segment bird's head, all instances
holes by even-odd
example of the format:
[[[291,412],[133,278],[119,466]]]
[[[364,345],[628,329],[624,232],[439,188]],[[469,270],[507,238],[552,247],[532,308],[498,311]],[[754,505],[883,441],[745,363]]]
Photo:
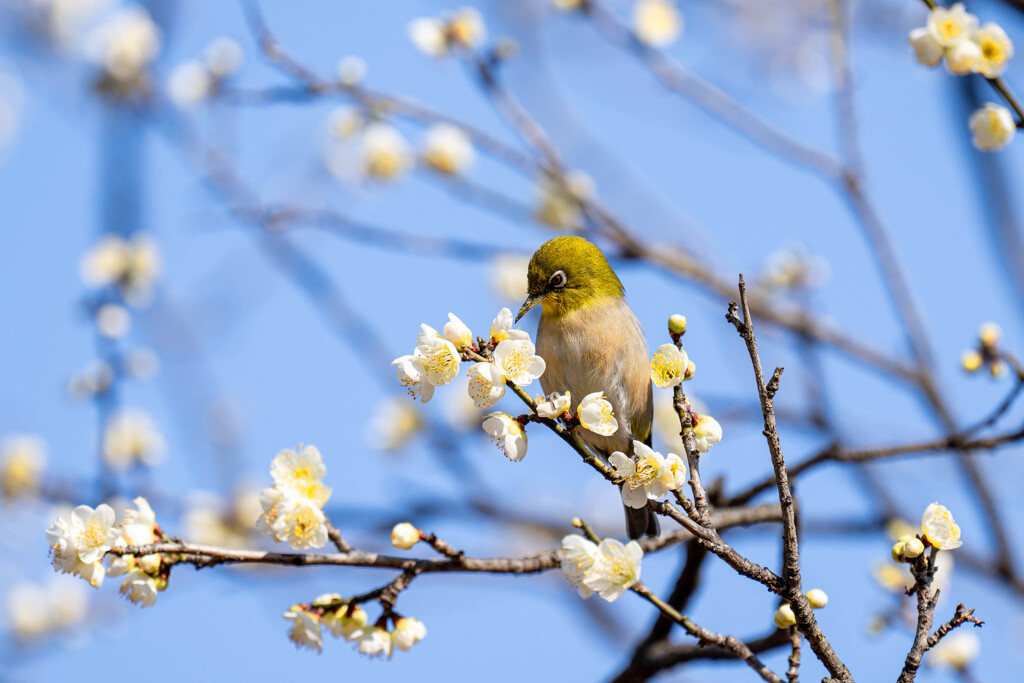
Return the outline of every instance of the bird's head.
[[[533,255],[528,267],[528,297],[518,312],[517,321],[539,302],[543,304],[544,317],[558,317],[583,309],[603,299],[623,296],[624,288],[603,254],[595,245],[580,237],[572,236],[560,236],[545,242]]]

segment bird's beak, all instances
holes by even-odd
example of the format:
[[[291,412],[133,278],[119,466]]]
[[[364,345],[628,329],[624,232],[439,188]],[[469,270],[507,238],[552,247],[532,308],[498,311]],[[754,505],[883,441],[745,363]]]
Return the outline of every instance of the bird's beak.
[[[542,301],[544,294],[530,294],[521,307],[514,321],[517,322],[532,308]]]

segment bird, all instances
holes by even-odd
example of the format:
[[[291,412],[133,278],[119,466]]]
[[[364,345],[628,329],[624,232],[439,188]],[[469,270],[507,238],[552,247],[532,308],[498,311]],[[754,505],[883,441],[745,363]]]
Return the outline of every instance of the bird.
[[[605,460],[616,451],[632,456],[634,439],[650,446],[653,416],[653,397],[648,352],[642,325],[626,301],[624,287],[597,245],[579,236],[559,236],[544,242],[530,258],[527,275],[527,296],[516,317],[516,322],[539,303],[543,308],[536,336],[536,353],[546,361],[546,370],[539,380],[545,393],[570,393],[571,412],[575,413],[581,399],[594,392],[602,392],[611,404],[619,427],[613,434],[606,436],[579,429],[579,438]],[[648,507],[636,509],[625,506],[627,533],[630,539],[659,535],[659,526],[654,512]]]

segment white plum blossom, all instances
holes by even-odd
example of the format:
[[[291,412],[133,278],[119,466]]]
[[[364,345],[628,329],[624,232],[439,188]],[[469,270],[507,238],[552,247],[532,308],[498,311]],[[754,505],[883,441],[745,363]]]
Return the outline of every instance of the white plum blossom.
[[[618,430],[618,423],[613,413],[612,406],[601,391],[589,394],[583,398],[578,407],[577,414],[581,425],[590,431],[603,436],[609,436]]]
[[[683,30],[683,19],[673,0],[639,0],[634,7],[633,24],[636,37],[643,43],[655,47],[664,47],[676,41]]]
[[[183,109],[194,107],[209,95],[213,86],[213,81],[206,65],[197,60],[189,60],[180,64],[172,71],[167,84],[168,95],[173,103]]]
[[[383,122],[375,121],[366,125],[362,135],[360,152],[361,166],[364,175],[380,180],[393,180],[407,171],[413,165],[413,155],[407,142],[398,130]]]
[[[427,636],[427,631],[423,623],[414,618],[404,617],[398,619],[395,623],[392,638],[394,646],[400,650],[407,651],[414,645]]]
[[[597,548],[596,561],[590,571],[585,573],[583,584],[608,602],[613,602],[640,579],[643,552],[636,540],[624,545],[616,539],[603,539]]]
[[[672,483],[668,484],[668,476],[666,476],[666,484],[670,490],[681,490],[686,483],[688,474],[686,462],[680,456],[674,453],[670,453],[665,456],[665,464],[668,475],[671,475]]]
[[[973,41],[978,44],[982,54],[982,58],[977,71],[987,78],[997,78],[1005,69],[1014,53],[1014,46],[1002,27],[995,23],[990,22],[980,27],[973,36]]]
[[[322,508],[331,495],[331,489],[322,484],[322,479],[327,474],[322,455],[314,445],[300,446],[298,451],[287,449],[281,450],[271,462],[271,475],[279,489],[293,491],[296,496],[309,499]]]
[[[547,397],[538,397],[536,401],[537,405],[536,412],[539,417],[553,419],[557,418],[570,409],[571,403],[571,394],[569,391],[562,394],[556,392]]]
[[[341,59],[338,65],[337,70],[339,81],[345,88],[353,88],[360,84],[366,77],[368,70],[367,64],[360,56],[350,55]]]
[[[495,412],[485,417],[483,421],[483,429],[496,444],[505,456],[513,462],[521,461],[525,456],[527,449],[527,439],[526,432],[516,419],[505,413]]]
[[[367,429],[367,439],[373,447],[387,451],[396,451],[402,448],[423,426],[423,421],[419,412],[405,401],[394,397],[389,397],[381,402],[377,407]]]
[[[930,545],[941,550],[951,550],[959,547],[963,544],[960,540],[961,532],[952,515],[946,507],[936,502],[927,507],[922,517],[921,528],[923,534]]]
[[[95,587],[101,586],[105,573],[101,561],[105,554],[115,545],[122,532],[116,525],[115,513],[109,505],[101,504],[96,509],[83,505],[77,507],[66,517],[61,515],[46,531],[47,539],[51,547],[53,567],[59,572],[79,575]]]
[[[442,331],[445,338],[456,346],[460,350],[464,347],[469,347],[474,344],[472,332],[455,314],[449,312],[449,322],[443,326]]]
[[[289,631],[289,639],[299,648],[304,648],[317,651],[319,655],[322,651],[323,640],[319,619],[315,616],[298,605],[294,605],[282,616],[293,623]]]
[[[406,522],[397,524],[393,528],[391,535],[391,542],[394,547],[401,549],[409,549],[414,545],[421,540],[421,531],[411,524]]]
[[[493,289],[502,299],[520,301],[526,297],[528,286],[527,277],[529,257],[512,254],[500,254],[490,263],[491,281]],[[511,312],[509,312],[509,323],[511,326]]]
[[[114,414],[108,421],[104,431],[103,440],[104,459],[109,466],[115,469],[123,470],[137,464],[150,466],[159,462],[164,455],[166,447],[165,442],[151,417],[143,411],[131,409],[125,409]]]
[[[468,135],[461,128],[445,123],[439,123],[434,125],[427,131],[423,144],[422,159],[431,168],[440,173],[447,175],[458,175],[463,173],[471,167],[475,161],[475,151]]]
[[[516,340],[508,339],[498,343],[493,354],[494,362],[503,375],[519,386],[527,386],[544,373],[546,366],[545,360],[536,354],[534,345],[531,341],[523,339]]]
[[[977,17],[967,12],[963,3],[957,3],[948,8],[937,7],[930,12],[927,22],[926,27],[939,45],[949,48],[970,40],[976,30],[978,23]]]
[[[490,338],[491,342],[496,344],[506,340],[524,340],[529,341],[530,337],[527,332],[519,329],[512,329],[513,320],[513,316],[509,308],[505,307],[501,309],[492,323],[490,330]]]
[[[919,27],[911,31],[909,35],[909,41],[915,52],[915,57],[918,62],[925,66],[933,67],[939,64],[942,60],[945,54],[945,50],[935,37],[933,33],[926,27]]]
[[[962,75],[977,71],[983,65],[983,55],[980,46],[972,41],[961,41],[946,50],[946,64],[949,71],[957,75]]]
[[[598,545],[578,534],[569,534],[562,539],[561,558],[561,569],[572,585],[577,587],[580,597],[585,599],[594,594],[593,590],[585,585],[583,581],[588,572],[590,572],[598,558]]]
[[[471,367],[468,373],[468,392],[476,408],[487,408],[493,406],[504,395],[506,388],[505,382],[506,378],[502,372],[494,363],[486,362],[480,362]]]
[[[645,507],[649,500],[655,500],[665,495],[675,482],[672,472],[668,470],[664,457],[640,441],[633,440],[635,457],[631,458],[618,450],[609,457],[609,463],[615,468],[617,475],[626,480],[621,487],[621,496],[624,504],[630,508],[639,509]]]
[[[946,636],[932,649],[925,660],[928,665],[937,668],[949,668],[959,671],[964,671],[976,660],[980,653],[981,645],[980,640],[973,630],[966,630],[953,633]]]
[[[293,490],[280,488],[275,486],[265,489],[260,495],[260,502],[265,512],[257,519],[255,527],[258,532],[271,537],[276,541],[286,542],[295,549],[322,548],[328,540],[325,515],[315,500],[297,495]]]
[[[244,51],[240,44],[233,39],[226,37],[220,37],[210,42],[205,49],[203,54],[206,67],[215,78],[222,79],[230,76],[238,72],[244,61]]]
[[[36,435],[7,435],[0,444],[0,495],[9,499],[30,495],[38,490],[46,462],[46,442]]]
[[[434,393],[434,386],[426,378],[426,372],[421,357],[418,353],[399,357],[392,362],[392,366],[397,366],[396,374],[399,381],[412,397],[417,398],[423,403],[428,403]]]
[[[713,446],[721,441],[723,435],[721,425],[712,417],[708,415],[695,414],[693,417],[693,423],[692,430],[695,438],[696,448],[699,453],[707,453]]]
[[[433,57],[439,57],[445,55],[448,49],[445,24],[440,19],[423,17],[412,20],[407,27],[407,34],[414,46],[423,54]]]
[[[346,605],[341,606],[335,610],[326,612],[321,619],[323,625],[327,627],[335,637],[343,637],[350,640],[355,639],[355,634],[367,624],[368,614],[358,605]],[[341,598],[337,595],[332,595],[331,598]],[[314,601],[314,606],[319,601]]]
[[[149,63],[155,59],[161,49],[161,38],[159,29],[152,20],[148,12],[142,6],[131,6],[119,10],[95,30],[89,39],[88,52],[91,59],[103,67],[110,76],[119,81],[128,82],[137,80]]]
[[[383,628],[375,625],[369,625],[358,630],[352,634],[359,652],[372,658],[382,656],[391,657],[392,653],[393,642],[391,634]]]
[[[155,603],[159,589],[157,581],[140,567],[135,567],[126,573],[119,589],[119,593],[134,603],[139,604],[143,607],[152,607]]]
[[[1017,128],[1012,114],[1008,108],[994,103],[987,103],[982,107],[973,112],[969,119],[969,127],[972,133],[972,140],[975,147],[982,151],[988,152],[1002,150],[1012,141],[1016,133]]]
[[[652,359],[650,367],[651,378],[657,388],[670,388],[681,384],[684,380],[689,359],[684,351],[672,344],[666,344],[659,347]]]
[[[461,360],[458,351],[453,343],[437,334],[436,330],[425,324],[421,326],[423,331],[418,335],[417,340],[416,354],[423,368],[426,381],[435,386],[441,386],[449,383],[457,376]]]

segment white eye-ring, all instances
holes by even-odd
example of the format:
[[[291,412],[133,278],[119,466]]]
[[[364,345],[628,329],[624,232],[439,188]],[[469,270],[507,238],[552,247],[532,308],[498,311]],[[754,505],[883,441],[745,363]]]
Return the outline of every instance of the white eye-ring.
[[[566,273],[563,270],[559,270],[554,272],[549,279],[549,285],[553,288],[558,289],[565,288],[567,281]]]

